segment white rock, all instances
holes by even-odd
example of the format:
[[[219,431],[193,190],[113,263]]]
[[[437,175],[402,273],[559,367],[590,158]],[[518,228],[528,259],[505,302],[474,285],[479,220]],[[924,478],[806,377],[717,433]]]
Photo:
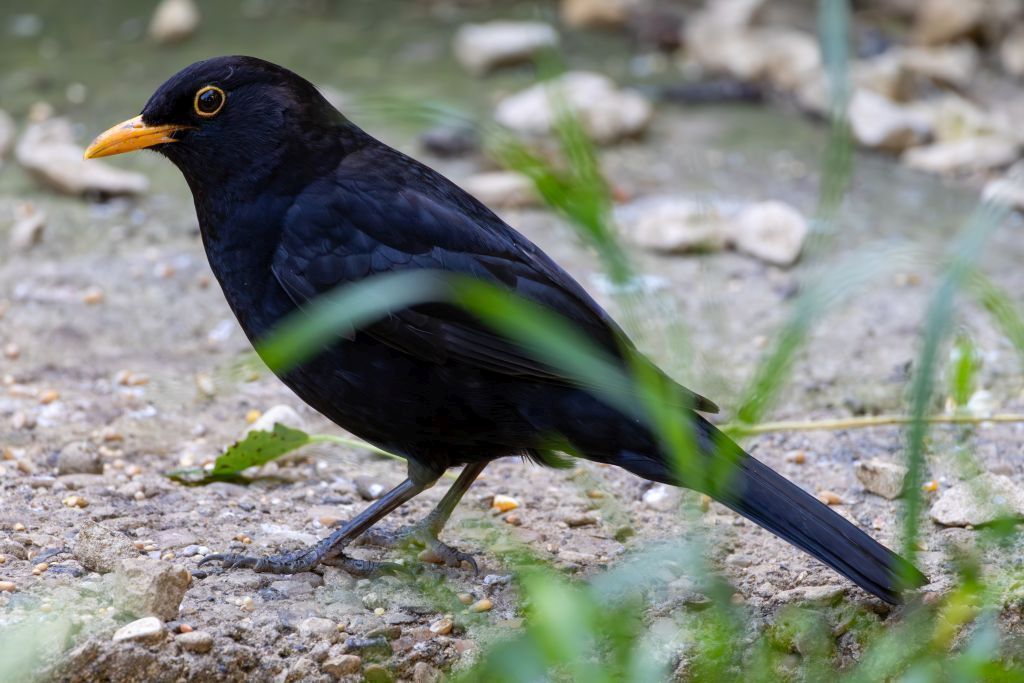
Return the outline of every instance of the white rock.
[[[244,430],[242,438],[254,431],[273,431],[274,425],[279,423],[293,429],[304,430],[306,425],[301,415],[291,406],[280,404],[272,407],[266,411],[256,420]]]
[[[15,207],[15,221],[11,228],[9,236],[9,244],[12,252],[22,252],[27,251],[42,241],[46,223],[46,216],[44,212],[36,208],[33,204],[27,202]]]
[[[493,21],[488,23],[463,25],[456,33],[453,47],[456,58],[463,67],[475,74],[483,74],[497,67],[519,63],[527,61],[542,50],[557,47],[559,40],[558,32],[551,26],[542,22]]]
[[[600,74],[576,71],[567,73],[551,81],[534,85],[501,101],[496,109],[495,118],[502,125],[522,133],[543,135],[550,132],[557,121],[560,110],[564,106],[579,118],[583,127],[596,142],[608,144],[620,139],[637,135],[645,130],[653,113],[651,105],[642,95],[633,91],[617,88],[611,80]]]
[[[820,71],[822,63],[820,50],[817,38],[811,33],[783,27],[766,27],[758,29],[753,32],[754,39],[759,42],[764,58],[764,77],[773,85],[779,89],[789,91],[796,88],[814,74]]]
[[[637,0],[561,0],[560,7],[560,14],[563,22],[567,25],[574,28],[597,28],[620,27],[626,23],[631,9],[638,4]]]
[[[1024,162],[1019,162],[1008,170],[1005,176],[991,181],[986,185],[983,191],[983,200],[998,203],[1020,210],[1024,210]]]
[[[156,42],[162,44],[170,44],[179,42],[191,36],[198,28],[200,21],[200,13],[193,0],[161,0],[151,19],[149,27],[149,35]]]
[[[114,581],[115,588],[113,595],[114,604],[119,610],[136,616],[143,615],[151,615],[165,619],[173,619],[177,617],[180,605],[190,581],[190,575],[184,568],[159,560],[147,558],[133,558],[118,561],[115,566]]]
[[[112,637],[113,642],[120,642],[134,640],[155,640],[164,637],[164,624],[156,617],[145,617],[129,623],[117,630]]]
[[[298,631],[301,636],[306,639],[333,639],[337,637],[339,632],[335,621],[320,617],[309,617],[298,623]]]
[[[969,138],[909,149],[901,157],[902,161],[911,168],[933,173],[942,174],[983,171],[1007,166],[1019,157],[1021,145],[1018,140],[999,135]]]
[[[1019,78],[1024,78],[1024,24],[1014,28],[1004,39],[1000,47],[999,54],[1002,67],[1009,74]],[[0,156],[2,156],[2,146],[0,146]]]
[[[900,52],[903,68],[910,74],[930,79],[940,84],[959,89],[965,89],[977,75],[980,58],[978,50],[973,44],[965,42],[954,45],[938,47],[917,47],[904,49]]]
[[[663,484],[655,484],[644,493],[642,497],[642,502],[645,507],[653,510],[665,512],[679,509],[681,502],[681,492],[677,487],[673,487]]]
[[[14,141],[16,132],[16,126],[14,120],[7,112],[0,110],[0,160],[4,159],[9,151]]]
[[[928,45],[946,43],[966,36],[979,27],[985,14],[985,0],[920,0],[914,22],[913,35],[916,42]]]
[[[847,587],[840,585],[822,585],[818,586],[802,586],[775,593],[773,598],[777,603],[807,602],[830,603],[845,594]]]
[[[73,556],[83,567],[89,571],[105,574],[115,570],[120,560],[138,557],[138,552],[128,537],[121,533],[88,520],[83,526],[76,537],[73,546]]]
[[[705,69],[743,80],[764,80],[783,90],[794,90],[821,71],[821,56],[816,38],[809,33],[785,27],[768,27],[746,28],[708,18],[691,23],[687,30],[687,49],[691,57]]]
[[[864,146],[898,152],[923,142],[931,130],[927,118],[911,109],[902,106],[875,92],[861,88],[856,91],[850,103],[848,114],[851,130],[857,142]]]
[[[198,630],[180,634],[175,637],[175,642],[184,650],[200,654],[207,653],[212,649],[214,642],[213,636],[209,632]]]
[[[133,194],[144,192],[148,187],[148,179],[141,174],[119,170],[100,161],[83,159],[83,149],[74,143],[70,123],[63,119],[52,119],[30,125],[21,137],[15,151],[17,161],[41,182],[61,192],[72,194],[98,193],[106,195]]]
[[[1006,128],[989,113],[984,111],[971,102],[955,94],[950,94],[915,106],[916,110],[930,120],[936,141],[946,142],[1005,133],[1007,137],[1013,137],[1012,132]]]
[[[488,206],[511,208],[520,208],[538,206],[542,203],[533,183],[529,178],[519,173],[508,171],[497,171],[475,174],[464,179],[461,184],[464,190],[475,197]]]
[[[809,230],[807,221],[797,209],[785,203],[777,201],[769,201],[750,206],[743,210],[731,226],[730,240],[738,250],[772,264],[784,266],[794,263],[798,258]]]
[[[933,520],[945,526],[975,526],[989,523],[1002,518],[1016,518],[1024,516],[1024,492],[1009,477],[988,473],[984,473],[972,479],[958,484],[943,492],[931,509],[929,514]]]
[[[902,494],[908,469],[902,465],[887,462],[876,459],[862,461],[857,464],[855,472],[858,479],[864,486],[866,490],[891,500],[897,498]]]
[[[853,82],[860,89],[866,89],[877,93],[895,102],[903,102],[911,99],[914,94],[912,84],[913,79],[903,63],[903,51],[894,47],[881,54],[866,60],[857,60],[851,68]]]
[[[688,199],[667,196],[646,198],[615,208],[615,218],[625,236],[636,245],[652,251],[675,253],[717,251],[725,246],[728,233],[727,221],[715,207]]]

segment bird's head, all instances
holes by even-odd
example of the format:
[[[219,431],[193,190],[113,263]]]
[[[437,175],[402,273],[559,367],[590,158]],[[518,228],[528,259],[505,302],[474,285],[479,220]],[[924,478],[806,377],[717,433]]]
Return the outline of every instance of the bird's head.
[[[271,170],[287,156],[301,155],[332,134],[346,119],[328,103],[311,83],[283,67],[253,57],[227,56],[198,62],[178,72],[157,89],[139,115],[115,126],[98,136],[85,152],[87,158],[103,157],[148,148],[164,154],[181,169],[191,185],[211,186],[239,176],[254,177]]]

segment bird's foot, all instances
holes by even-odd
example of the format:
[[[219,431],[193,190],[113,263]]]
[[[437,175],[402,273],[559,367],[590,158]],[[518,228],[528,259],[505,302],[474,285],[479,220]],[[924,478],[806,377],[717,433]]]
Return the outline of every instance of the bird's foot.
[[[418,556],[421,561],[445,565],[451,567],[460,567],[464,561],[473,569],[474,573],[479,573],[479,568],[473,555],[463,552],[440,541],[434,528],[428,518],[416,524],[393,531],[372,528],[356,540],[356,544],[371,545],[387,548],[400,548],[417,547],[422,549]]]
[[[220,562],[223,569],[248,568],[258,573],[292,574],[309,571],[324,559],[325,554],[318,545],[299,551],[269,556],[253,556],[234,553],[217,553],[205,556],[198,564],[201,566],[208,563]]]

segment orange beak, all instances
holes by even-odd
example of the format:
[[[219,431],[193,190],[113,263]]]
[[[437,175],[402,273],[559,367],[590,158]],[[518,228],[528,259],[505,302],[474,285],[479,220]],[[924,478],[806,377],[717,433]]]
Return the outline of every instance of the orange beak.
[[[178,131],[187,129],[191,126],[177,125],[159,125],[153,126],[145,124],[140,115],[116,125],[99,135],[85,151],[84,157],[88,159],[109,156],[139,150],[159,144],[172,143],[177,141],[171,134]]]

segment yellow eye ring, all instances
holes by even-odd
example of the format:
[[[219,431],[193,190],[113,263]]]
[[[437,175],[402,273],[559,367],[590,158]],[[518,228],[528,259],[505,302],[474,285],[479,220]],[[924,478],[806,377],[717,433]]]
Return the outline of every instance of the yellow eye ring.
[[[194,110],[197,115],[204,118],[210,118],[218,114],[221,110],[226,102],[226,95],[223,90],[215,86],[207,85],[197,91],[194,98]]]

